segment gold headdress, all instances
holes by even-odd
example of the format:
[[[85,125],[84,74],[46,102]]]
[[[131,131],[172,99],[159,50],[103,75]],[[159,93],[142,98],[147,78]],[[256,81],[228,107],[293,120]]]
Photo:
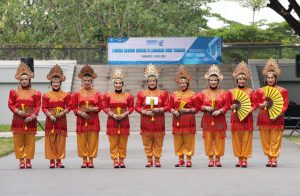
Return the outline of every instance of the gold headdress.
[[[146,79],[148,79],[148,77],[153,76],[155,76],[158,80],[159,73],[156,67],[154,67],[156,66],[150,63],[145,70],[145,73],[144,71]]]
[[[281,74],[281,70],[278,65],[276,61],[274,59],[270,58],[267,62],[265,66],[262,71],[262,74],[266,76],[267,74],[271,72],[275,74],[277,76],[279,76]]]
[[[28,66],[29,65],[27,65],[23,63],[22,62],[19,66],[15,75],[15,77],[17,80],[21,80],[20,79],[22,75],[26,75],[30,78],[33,78],[34,74],[33,73]]]
[[[220,69],[217,65],[214,65],[210,66],[207,72],[204,76],[206,79],[210,79],[208,78],[212,75],[216,75],[219,79],[220,80],[224,79],[223,78],[223,76]]]
[[[53,66],[47,76],[47,79],[50,81],[57,81],[61,82],[66,80],[66,77],[65,77],[63,72],[60,66],[56,64],[57,65]]]
[[[240,75],[242,74],[245,75],[245,76],[247,80],[251,78],[252,75],[250,70],[246,63],[243,61],[239,63],[235,69],[232,75],[233,75],[234,78],[236,78]]]
[[[114,71],[114,74],[112,75],[112,79],[113,83],[116,79],[119,79],[123,81],[126,76],[123,72],[122,69],[118,68],[117,67]]]
[[[177,74],[175,80],[176,83],[179,83],[179,81],[181,78],[185,78],[190,82],[192,79],[192,75],[188,73],[188,72],[183,65],[180,65],[178,69]]]
[[[87,74],[88,75],[93,79],[94,79],[98,76],[97,75],[94,71],[92,67],[89,65],[85,65],[81,70],[79,74],[78,75],[78,76],[81,80],[84,76],[85,78]]]

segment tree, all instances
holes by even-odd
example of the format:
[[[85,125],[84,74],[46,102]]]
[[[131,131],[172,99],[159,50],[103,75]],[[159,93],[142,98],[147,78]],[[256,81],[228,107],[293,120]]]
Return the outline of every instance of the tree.
[[[277,0],[269,0],[269,2],[267,5],[268,7],[272,9],[277,13],[283,17],[286,21],[294,30],[299,36],[300,34],[300,21],[299,23],[300,15],[300,7],[299,3],[295,0],[288,0],[289,4],[288,9],[287,9]],[[293,11],[294,9],[294,11],[298,17],[298,21],[291,13]]]
[[[300,41],[300,37],[296,35],[290,26],[286,22],[276,23],[265,23],[265,21],[259,21],[254,24],[256,25],[244,25],[236,22],[230,21],[225,22],[230,25],[225,27],[217,29],[210,29],[206,31],[200,32],[200,36],[217,36],[222,37],[223,41],[225,44],[222,53],[223,59],[223,63],[240,62],[238,61],[246,60],[252,58],[294,58],[299,52],[299,47],[295,47],[293,43],[297,43]]]
[[[20,0],[2,0],[0,6],[0,42],[5,43],[28,43],[53,43],[60,45],[72,43],[77,45],[82,44],[91,44],[106,41],[107,37],[136,36],[196,36],[200,28],[208,29],[207,18],[210,14],[207,4],[216,0],[116,0]]]
[[[257,10],[258,12],[261,8],[265,7],[265,6],[268,1],[269,0],[228,0],[231,1],[237,2],[243,7],[250,8],[252,11],[253,12],[252,17],[253,15],[252,20],[252,24],[256,23],[255,22],[255,14]]]
[[[298,35],[300,35],[300,4],[296,1],[298,0],[288,0],[289,4],[287,10],[282,4],[279,0],[227,0],[230,1],[234,1],[239,3],[243,6],[245,7],[249,7],[253,9],[253,23],[254,21],[254,17],[255,11],[257,11],[261,8],[266,5],[268,7],[272,9],[278,14],[284,18],[285,20]],[[292,13],[294,11],[298,18],[298,19],[293,16]],[[255,5],[256,1],[258,6],[259,7],[255,8]]]

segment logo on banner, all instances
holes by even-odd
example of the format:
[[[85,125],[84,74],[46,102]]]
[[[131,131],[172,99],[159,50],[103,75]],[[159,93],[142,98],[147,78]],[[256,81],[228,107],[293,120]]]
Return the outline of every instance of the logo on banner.
[[[159,45],[160,46],[164,46],[164,40],[146,40],[146,45],[150,46]]]

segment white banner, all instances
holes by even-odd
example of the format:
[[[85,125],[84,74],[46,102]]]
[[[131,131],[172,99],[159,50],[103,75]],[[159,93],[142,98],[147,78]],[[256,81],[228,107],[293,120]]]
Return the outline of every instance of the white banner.
[[[158,37],[150,38],[108,38],[108,64],[147,64],[151,63],[156,64],[221,64],[222,62],[221,50],[222,44],[220,37],[178,37],[162,38]]]

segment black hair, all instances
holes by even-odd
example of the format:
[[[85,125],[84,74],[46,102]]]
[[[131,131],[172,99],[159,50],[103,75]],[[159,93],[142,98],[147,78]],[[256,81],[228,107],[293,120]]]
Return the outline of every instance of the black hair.
[[[83,77],[92,77],[91,74],[87,73],[85,73]]]

